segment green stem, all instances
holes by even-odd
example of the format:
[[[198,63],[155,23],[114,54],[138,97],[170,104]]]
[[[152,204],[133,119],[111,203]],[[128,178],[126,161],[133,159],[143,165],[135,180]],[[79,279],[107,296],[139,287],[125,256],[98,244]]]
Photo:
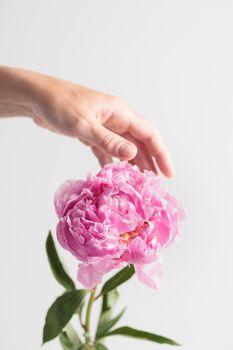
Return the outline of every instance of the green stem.
[[[95,295],[96,289],[94,289],[91,293],[87,307],[86,315],[85,328],[86,333],[85,334],[85,350],[89,350],[91,349],[90,344],[90,320],[92,308],[93,304],[95,300]]]

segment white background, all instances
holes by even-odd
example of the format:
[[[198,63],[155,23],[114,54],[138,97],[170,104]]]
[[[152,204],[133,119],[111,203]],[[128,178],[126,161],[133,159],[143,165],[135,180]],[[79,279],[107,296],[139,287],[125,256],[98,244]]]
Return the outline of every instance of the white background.
[[[165,280],[160,290],[156,292],[142,285],[135,279],[120,288],[122,298],[121,305],[128,305],[127,314],[121,323],[167,335],[182,343],[184,350],[211,349],[233,349],[233,313],[232,306],[233,284],[232,269],[233,259],[232,188],[233,170],[232,161],[233,139],[232,135],[233,89],[233,2],[224,0],[180,1],[119,0],[115,1],[42,0],[38,1],[20,0],[0,0],[0,64],[28,68],[53,75],[122,97],[136,110],[159,127],[173,156],[177,175],[173,181],[164,180],[165,185],[181,200],[187,212],[187,218],[182,228],[183,239],[165,252]],[[35,126],[32,121],[25,118],[0,120],[0,284],[0,345],[2,349],[40,349],[43,323],[47,308],[62,291],[50,273],[44,250],[44,244],[49,227],[54,231],[56,222],[53,205],[53,193],[61,182],[69,178],[82,178],[89,172],[96,172],[99,167],[89,150],[77,141],[52,134]],[[170,349],[170,347],[126,338],[115,337],[108,340],[109,350],[130,349]],[[60,250],[74,278],[76,263],[69,253]],[[44,346],[45,350],[60,349],[56,341]]]

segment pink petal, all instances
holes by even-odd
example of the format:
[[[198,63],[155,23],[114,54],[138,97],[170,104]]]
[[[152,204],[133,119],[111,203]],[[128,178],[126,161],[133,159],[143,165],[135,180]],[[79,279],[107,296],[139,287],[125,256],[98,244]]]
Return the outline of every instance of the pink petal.
[[[160,287],[162,278],[162,274],[161,263],[157,261],[155,262],[150,264],[144,265],[136,264],[134,265],[136,274],[139,280],[140,281],[148,286],[152,288],[157,289]]]
[[[93,258],[92,260],[93,264],[84,265],[84,264],[80,265],[80,267],[77,276],[78,280],[83,284],[85,288],[92,290],[97,284],[101,282],[102,278],[102,276],[118,266],[116,262],[112,260],[111,261],[111,256],[106,255],[103,259],[97,258]]]
[[[80,265],[77,275],[77,279],[82,283],[85,288],[91,290],[95,288],[97,284],[101,282],[102,276],[102,274],[98,272],[98,270],[94,267],[95,266],[90,264],[88,265],[82,265],[84,264]]]
[[[54,203],[56,212],[59,217],[63,217],[64,211],[67,206],[72,199],[77,198],[77,195],[79,195],[83,187],[84,187],[85,181],[81,180],[68,180],[62,184],[58,189],[55,194],[54,199]]]
[[[144,257],[145,253],[146,245],[145,243],[140,236],[138,236],[132,240],[129,245],[129,249],[130,259],[132,263],[136,263],[140,262],[140,260]]]

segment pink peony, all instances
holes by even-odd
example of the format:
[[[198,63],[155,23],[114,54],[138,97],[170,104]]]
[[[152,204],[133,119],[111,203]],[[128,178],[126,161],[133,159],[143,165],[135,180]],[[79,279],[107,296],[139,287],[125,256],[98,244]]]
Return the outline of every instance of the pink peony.
[[[179,233],[180,222],[184,216],[183,210],[176,199],[162,189],[159,177],[150,171],[141,172],[137,166],[133,166],[127,162],[123,162],[109,164],[103,167],[97,175],[88,175],[86,180],[71,180],[64,183],[55,194],[55,206],[59,221],[57,228],[57,237],[62,247],[69,251],[80,261],[77,278],[87,289],[92,289],[101,282],[103,274],[128,264],[133,264],[139,280],[151,287],[158,288],[161,278],[162,249],[175,240]]]

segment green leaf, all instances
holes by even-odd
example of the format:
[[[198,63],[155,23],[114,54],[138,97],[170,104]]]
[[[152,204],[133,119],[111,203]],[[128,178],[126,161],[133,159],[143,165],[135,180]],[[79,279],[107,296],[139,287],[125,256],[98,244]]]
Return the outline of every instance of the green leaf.
[[[82,290],[72,290],[74,291],[67,292],[57,298],[50,308],[47,313],[44,329],[43,336],[43,343],[47,342],[47,341],[51,340],[60,334],[60,333],[70,320],[83,300],[87,292],[88,291]]]
[[[99,334],[100,328],[103,324],[108,322],[109,321],[111,317],[115,306],[119,297],[119,294],[115,288],[108,293],[104,294],[102,297],[102,304],[101,311],[98,324],[97,326],[96,335],[97,338],[97,334]]]
[[[86,346],[85,344],[81,344],[81,345],[76,347],[76,345],[73,349],[72,347],[72,350],[84,350]]]
[[[134,269],[133,265],[129,265],[131,266],[127,266],[121,270],[106,282],[103,287],[101,291],[100,295],[103,295],[109,292],[117,287],[128,280],[132,277],[134,273]]]
[[[93,349],[96,350],[108,350],[108,348],[104,345],[100,343],[97,343],[95,344]]]
[[[118,293],[117,289],[114,289],[109,292],[103,295],[102,300],[102,307],[101,312],[104,313],[106,311],[113,311],[114,308],[116,304],[119,297],[119,293]]]
[[[70,323],[68,323],[60,335],[59,340],[60,338],[60,342],[64,350],[71,349],[73,350],[74,348],[76,349],[82,345],[82,343],[78,335]]]
[[[67,290],[73,290],[75,289],[75,285],[73,281],[67,273],[64,268],[59,258],[55,245],[51,232],[50,230],[46,241],[46,249],[47,255],[52,272],[56,280]]]
[[[79,347],[82,343],[79,336],[75,330],[70,323],[68,323],[65,328],[64,330],[69,338],[69,339],[72,343],[74,345],[79,345]]]
[[[126,309],[123,309],[117,316],[111,319],[109,319],[109,314],[108,316],[109,311],[108,310],[103,313],[99,324],[98,327],[96,335],[96,339],[98,339],[104,337],[107,333],[120,319],[123,315]],[[106,319],[105,317],[106,314]]]
[[[60,335],[59,337],[60,343],[63,349],[64,350],[68,350],[72,349],[73,345],[71,341],[69,339],[66,332],[64,330]]]
[[[114,330],[106,334],[105,335],[104,337],[108,336],[119,335],[127,336],[137,338],[143,339],[151,341],[162,344],[176,345],[180,345],[171,339],[158,335],[151,333],[139,330],[130,327],[124,326],[126,327],[121,327]]]
[[[85,303],[84,299],[82,302],[78,307],[76,311],[76,314],[79,315],[80,319],[82,318],[82,314]]]

